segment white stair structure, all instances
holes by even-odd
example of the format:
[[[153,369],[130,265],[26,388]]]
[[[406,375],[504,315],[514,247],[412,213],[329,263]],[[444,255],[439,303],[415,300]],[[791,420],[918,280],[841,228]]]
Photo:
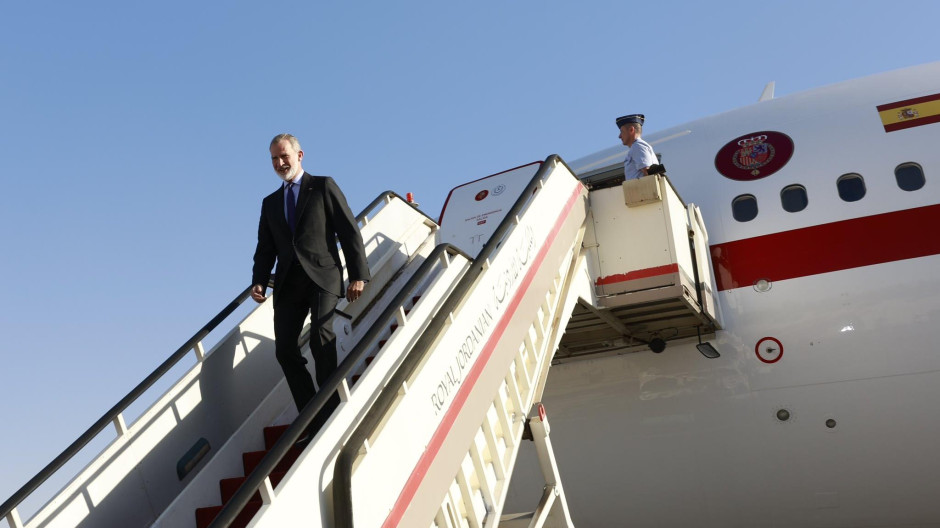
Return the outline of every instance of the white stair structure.
[[[436,526],[497,526],[527,414],[542,388],[553,353],[570,310],[570,286],[580,259],[587,191],[560,160],[551,158],[539,167],[524,167],[451,195],[450,200],[481,196],[478,186],[496,187],[520,181],[518,173],[539,171],[488,242],[445,302],[340,453],[334,480],[335,526],[427,526],[432,517]],[[442,222],[448,226],[447,211]],[[470,225],[477,226],[476,215]]]
[[[227,315],[223,312],[0,509],[11,528],[102,526],[182,528],[212,526],[280,527],[313,525],[343,527],[573,527],[552,450],[546,413],[539,403],[556,350],[561,345],[569,358],[593,352],[613,338],[644,343],[658,330],[630,318],[645,317],[717,328],[711,312],[710,269],[696,262],[695,210],[674,197],[664,179],[652,183],[666,198],[637,206],[633,214],[650,218],[680,242],[664,267],[672,273],[638,295],[631,274],[613,275],[621,255],[598,257],[604,245],[619,246],[616,235],[598,224],[603,215],[589,209],[589,190],[557,156],[457,187],[449,196],[440,225],[390,192],[379,197],[359,218],[373,277],[365,296],[351,306],[341,302],[338,330],[339,370],[298,417],[274,357],[271,300],[255,309],[207,353],[200,340]],[[113,421],[119,435],[25,524],[17,507],[36,487]],[[546,487],[532,513],[506,514],[503,510],[512,472],[524,437],[534,440]],[[123,410],[187,355],[196,363],[133,423],[125,424]],[[292,445],[328,398],[338,390],[342,402],[319,434],[302,450]],[[562,339],[573,313],[580,328],[605,327],[577,333],[566,349]],[[608,189],[597,195],[619,210],[629,208]],[[262,428],[280,424],[279,437],[262,438]],[[598,280],[602,272],[618,281],[620,291]],[[631,299],[650,304],[643,311]],[[229,314],[247,292],[226,309]]]

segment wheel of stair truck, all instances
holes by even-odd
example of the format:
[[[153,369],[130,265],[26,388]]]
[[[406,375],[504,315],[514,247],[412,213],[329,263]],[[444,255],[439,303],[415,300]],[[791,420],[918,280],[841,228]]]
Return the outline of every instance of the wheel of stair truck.
[[[666,346],[666,342],[662,339],[657,336],[649,341],[648,346],[651,351],[657,354],[661,353],[665,350]]]

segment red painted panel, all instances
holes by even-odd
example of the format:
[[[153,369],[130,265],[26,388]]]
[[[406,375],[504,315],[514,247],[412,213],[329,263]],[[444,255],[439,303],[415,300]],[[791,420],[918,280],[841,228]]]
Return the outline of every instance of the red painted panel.
[[[595,285],[605,285],[632,280],[647,278],[678,272],[678,264],[671,264],[662,266],[633,271],[623,274],[617,274],[598,278]]]

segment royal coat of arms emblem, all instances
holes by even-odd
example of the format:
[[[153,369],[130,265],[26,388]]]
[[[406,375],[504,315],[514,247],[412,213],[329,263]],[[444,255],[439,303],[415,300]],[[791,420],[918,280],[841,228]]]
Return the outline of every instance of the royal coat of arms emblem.
[[[780,169],[788,162],[793,152],[793,140],[783,133],[770,131],[763,131],[744,135],[734,139],[721,148],[715,158],[716,169],[727,178],[740,181],[748,181],[760,179],[768,176]]]
[[[775,152],[773,145],[766,143],[767,135],[760,135],[749,138],[740,140],[737,143],[741,148],[735,151],[732,157],[732,163],[739,168],[751,171],[756,177],[759,173],[758,169],[768,164],[773,159]]]

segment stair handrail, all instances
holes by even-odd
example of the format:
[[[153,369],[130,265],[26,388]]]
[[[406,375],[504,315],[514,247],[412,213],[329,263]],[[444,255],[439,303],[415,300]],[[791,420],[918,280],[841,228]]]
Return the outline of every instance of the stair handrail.
[[[339,453],[334,467],[333,488],[334,528],[353,528],[352,485],[352,467],[364,443],[384,420],[385,416],[398,396],[400,387],[417,369],[444,327],[450,319],[450,315],[487,267],[487,263],[509,232],[517,223],[517,217],[528,204],[542,183],[557,164],[563,166],[575,174],[558,155],[552,154],[546,158],[519,197],[473,261],[466,272],[448,296],[422,334],[408,352],[390,379]]]
[[[436,246],[375,321],[363,335],[344,360],[338,365],[336,370],[288,428],[266,454],[210,524],[208,528],[226,528],[230,525],[282,459],[286,455],[334,393],[338,391],[342,383],[365,359],[372,350],[373,346],[389,325],[395,321],[400,309],[414,294],[415,289],[426,279],[444,256],[460,256],[471,262],[472,258],[459,248],[448,243],[443,243]]]
[[[31,494],[108,426],[113,422],[133,403],[191,351],[197,349],[197,345],[201,347],[201,341],[240,306],[250,296],[251,286],[248,286],[232,301],[170,356],[149,375],[108,411],[62,452],[0,506],[0,519],[5,518]],[[410,203],[392,190],[387,190],[380,194],[356,217],[357,223],[362,224],[380,205],[389,203],[396,198],[406,203]],[[414,209],[436,225],[436,221],[419,209]]]

